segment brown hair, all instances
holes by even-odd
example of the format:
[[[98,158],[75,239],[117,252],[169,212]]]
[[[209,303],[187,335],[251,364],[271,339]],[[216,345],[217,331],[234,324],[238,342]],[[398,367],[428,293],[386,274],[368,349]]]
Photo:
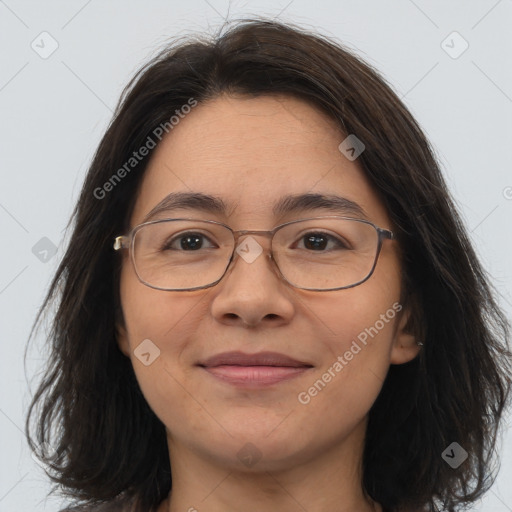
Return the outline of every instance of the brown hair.
[[[312,103],[334,120],[344,134],[355,134],[367,147],[357,160],[386,206],[403,252],[404,302],[414,310],[409,328],[425,343],[420,355],[410,363],[391,367],[378,399],[370,410],[363,464],[364,492],[391,511],[410,507],[454,511],[480,497],[493,481],[492,463],[500,418],[509,396],[511,360],[507,345],[509,329],[446,187],[429,142],[407,109],[379,73],[342,45],[288,24],[259,19],[239,22],[214,38],[199,37],[175,41],[139,70],[123,92],[112,121],[98,147],[73,214],[74,228],[69,245],[34,325],[53,302],[57,307],[49,337],[50,355],[46,374],[30,405],[25,428],[30,445],[51,468],[51,477],[67,494],[88,505],[116,499],[136,503],[137,511],[154,510],[171,489],[170,467],[164,426],[147,404],[139,388],[130,362],[117,347],[114,321],[119,312],[119,259],[111,247],[115,235],[126,231],[134,202],[149,159],[142,160],[102,200],[97,192],[163,122],[192,98],[201,103],[225,93],[253,96],[275,94],[292,95]],[[468,460],[453,470],[440,455],[454,440],[469,453]],[[36,439],[31,441],[30,418],[38,409]],[[54,458],[35,446],[53,446]]]

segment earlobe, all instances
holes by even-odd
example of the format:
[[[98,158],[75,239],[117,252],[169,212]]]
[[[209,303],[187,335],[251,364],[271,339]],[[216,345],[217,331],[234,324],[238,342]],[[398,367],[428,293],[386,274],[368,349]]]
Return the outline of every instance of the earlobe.
[[[421,340],[417,339],[417,336],[410,332],[409,328],[410,322],[410,309],[404,309],[401,313],[396,330],[392,348],[391,351],[390,364],[404,364],[414,359],[420,351],[423,344]]]

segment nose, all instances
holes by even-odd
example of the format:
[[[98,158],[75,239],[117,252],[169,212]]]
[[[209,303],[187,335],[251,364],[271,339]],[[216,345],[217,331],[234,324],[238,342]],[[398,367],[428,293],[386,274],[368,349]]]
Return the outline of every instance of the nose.
[[[240,240],[229,269],[222,279],[216,286],[215,295],[211,303],[211,312],[215,319],[221,323],[246,327],[256,327],[261,324],[277,326],[289,323],[296,311],[292,300],[293,292],[290,287],[281,277],[271,258],[268,247],[269,241],[257,241],[254,235]]]

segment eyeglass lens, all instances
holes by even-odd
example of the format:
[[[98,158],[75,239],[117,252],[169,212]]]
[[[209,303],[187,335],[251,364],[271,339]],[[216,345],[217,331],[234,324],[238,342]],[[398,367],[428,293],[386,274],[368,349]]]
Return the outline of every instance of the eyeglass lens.
[[[353,219],[324,218],[305,220],[288,224],[277,230],[272,241],[272,251],[273,257],[283,277],[292,285],[308,289],[331,289],[351,286],[365,279],[374,266],[378,250],[379,236],[373,225]],[[201,221],[179,220],[166,221],[146,224],[136,231],[133,242],[133,257],[136,271],[140,279],[148,285],[161,289],[188,289],[206,286],[219,280],[226,271],[235,247],[235,241],[232,231],[223,225]]]

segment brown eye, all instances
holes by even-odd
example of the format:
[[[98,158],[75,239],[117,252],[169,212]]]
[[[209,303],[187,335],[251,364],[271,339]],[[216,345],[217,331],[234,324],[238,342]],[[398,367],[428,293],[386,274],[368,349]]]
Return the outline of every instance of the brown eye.
[[[194,233],[186,233],[175,236],[170,240],[168,242],[164,243],[161,249],[163,251],[167,250],[188,251],[195,251],[206,248],[212,248],[214,246],[205,235],[198,233]]]
[[[313,232],[307,234],[302,237],[302,241],[305,248],[309,250],[323,252],[327,247],[327,250],[334,249],[348,249],[347,245],[341,240],[333,236],[329,235],[325,233],[317,232]],[[328,248],[329,242],[332,242],[331,247]],[[333,248],[332,243],[334,246]]]

